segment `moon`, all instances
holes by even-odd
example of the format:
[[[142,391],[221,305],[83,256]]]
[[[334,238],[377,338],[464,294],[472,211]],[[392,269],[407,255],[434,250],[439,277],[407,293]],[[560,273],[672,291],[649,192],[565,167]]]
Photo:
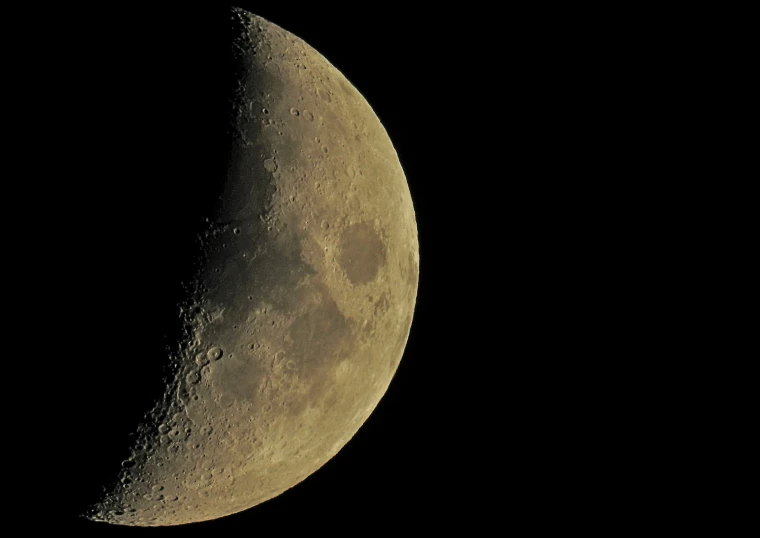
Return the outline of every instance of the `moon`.
[[[135,433],[129,455],[86,517],[95,521],[134,526],[169,526],[210,520],[251,508],[288,490],[319,469],[351,439],[382,399],[398,367],[410,332],[418,286],[419,251],[414,208],[404,173],[389,136],[366,100],[335,67],[304,41],[276,25],[238,8],[230,8],[230,23],[234,32],[229,53],[236,66],[237,84],[229,104],[231,145],[220,198],[208,201],[210,214],[197,243],[197,271],[185,284],[186,300],[177,308],[184,332],[167,359],[170,365],[164,395],[145,416]]]

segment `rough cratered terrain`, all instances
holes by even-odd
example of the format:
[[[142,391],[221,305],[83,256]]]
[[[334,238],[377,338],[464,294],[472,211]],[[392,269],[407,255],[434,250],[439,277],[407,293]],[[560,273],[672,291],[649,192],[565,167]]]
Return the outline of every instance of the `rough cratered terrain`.
[[[149,526],[181,524],[211,519],[241,511],[282,493],[321,467],[355,434],[385,393],[404,350],[412,319],[418,280],[418,248],[414,213],[406,180],[390,139],[365,99],[325,58],[294,35],[241,9],[229,9],[236,31],[231,53],[240,62],[240,79],[231,103],[232,146],[224,189],[199,240],[197,276],[186,284],[187,298],[180,310],[185,336],[173,350],[166,394],[140,425],[131,457],[123,462],[121,473],[87,517],[116,524]]]

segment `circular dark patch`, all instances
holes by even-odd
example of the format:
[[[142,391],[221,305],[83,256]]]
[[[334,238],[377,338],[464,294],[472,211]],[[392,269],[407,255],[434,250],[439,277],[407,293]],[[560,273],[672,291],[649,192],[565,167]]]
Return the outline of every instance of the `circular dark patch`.
[[[379,269],[385,262],[385,247],[383,241],[374,229],[368,223],[358,223],[348,227],[342,234],[338,261],[353,285],[367,284],[376,278]]]

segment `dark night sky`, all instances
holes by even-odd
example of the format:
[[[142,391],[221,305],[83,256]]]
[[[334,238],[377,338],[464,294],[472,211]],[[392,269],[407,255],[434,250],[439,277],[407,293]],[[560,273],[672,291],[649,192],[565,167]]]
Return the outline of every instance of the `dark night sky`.
[[[174,190],[156,191],[155,174],[168,170],[190,178],[196,169],[181,156],[203,154],[207,140],[188,141],[175,135],[193,127],[187,113],[203,90],[179,80],[177,74],[194,72],[197,49],[187,46],[177,25],[186,20],[202,21],[202,14],[175,18],[171,7],[110,6],[101,9],[95,24],[91,7],[56,6],[42,15],[51,32],[30,28],[21,49],[45,43],[29,65],[41,82],[34,86],[33,109],[43,117],[44,150],[29,159],[36,166],[52,162],[53,172],[43,174],[46,197],[34,207],[56,209],[41,275],[50,315],[58,320],[46,335],[44,370],[46,405],[57,410],[57,421],[47,426],[25,414],[31,474],[25,480],[36,500],[26,517],[31,531],[84,536],[214,536],[222,532],[363,535],[386,531],[440,535],[456,524],[469,536],[488,536],[495,520],[500,532],[515,519],[547,521],[542,509],[575,494],[574,484],[581,483],[570,446],[579,442],[581,415],[569,412],[565,380],[592,369],[569,358],[586,352],[588,324],[573,332],[590,302],[580,278],[601,278],[608,265],[587,266],[587,241],[597,224],[582,209],[596,191],[586,179],[611,170],[598,155],[606,151],[596,137],[587,137],[589,95],[596,101],[602,86],[584,87],[583,47],[567,48],[568,34],[556,34],[548,24],[563,27],[563,13],[505,14],[467,8],[424,10],[413,4],[236,2],[307,41],[337,67],[369,101],[393,141],[408,180],[417,217],[420,247],[419,295],[406,352],[387,394],[359,432],[330,462],[295,488],[246,512],[202,524],[166,529],[132,529],[91,523],[65,515],[98,455],[90,447],[106,447],[122,433],[111,427],[112,417],[129,411],[129,394],[145,378],[161,379],[140,368],[140,349],[130,349],[136,338],[159,338],[144,327],[163,325],[151,293],[173,278],[174,267],[159,255],[172,238],[153,233],[177,222],[160,219],[166,204],[176,203]],[[129,360],[115,365],[107,362],[115,341]],[[49,503],[48,518],[37,515],[38,502]],[[39,119],[27,139],[40,140]],[[136,230],[148,243],[131,242]],[[56,439],[52,458],[48,437]]]
[[[479,443],[474,419],[466,417],[473,384],[483,375],[482,364],[497,359],[498,352],[481,357],[458,336],[452,336],[455,326],[462,330],[469,322],[457,318],[473,315],[461,300],[468,292],[456,271],[472,255],[465,236],[475,227],[472,196],[462,186],[472,183],[480,156],[471,152],[473,138],[484,136],[479,127],[466,119],[482,108],[497,121],[504,112],[469,98],[472,84],[481,84],[464,63],[469,52],[456,45],[462,34],[452,29],[462,23],[447,15],[412,14],[392,9],[378,10],[304,7],[276,8],[277,3],[237,3],[298,35],[328,58],[364,94],[392,138],[408,179],[417,216],[421,248],[421,272],[418,302],[407,349],[395,379],[374,413],[349,444],[322,469],[291,490],[251,510],[216,521],[175,529],[143,530],[106,526],[68,517],[54,528],[93,536],[204,535],[233,530],[272,532],[300,529],[351,534],[361,532],[361,525],[421,524],[454,507],[470,504],[477,492],[461,488],[474,443]],[[89,81],[105,79],[118,100],[124,103],[123,132],[106,139],[97,136],[90,144],[108,146],[107,156],[139,131],[151,160],[162,161],[161,126],[151,124],[154,111],[162,110],[163,102],[153,103],[151,95],[171,96],[177,91],[164,88],[178,83],[155,51],[167,46],[160,38],[162,24],[171,20],[168,10],[144,16],[134,7],[126,16],[109,13],[115,24],[91,30],[106,37],[122,31],[127,43],[102,50],[92,49],[86,37],[72,36],[92,65],[82,60],[81,76]],[[81,366],[80,375],[89,377],[92,394],[77,403],[104,432],[100,447],[107,444],[109,412],[103,401],[119,391],[101,379],[90,366]],[[101,120],[91,109],[115,110],[103,102],[113,99],[94,92],[90,95],[78,94],[77,122],[86,115],[97,126]],[[127,294],[136,293],[150,272],[137,255],[128,265],[132,269],[121,276]],[[147,201],[125,189],[121,195],[123,206],[159,208],[172,194],[155,192],[159,201]],[[136,146],[122,174],[133,177],[145,168],[149,158]],[[121,253],[102,248],[97,257],[84,246],[74,248],[110,267],[119,263]],[[113,318],[104,316],[100,322],[103,345],[118,337]],[[124,307],[117,323],[129,326],[139,309]],[[85,477],[92,460],[76,454],[75,446],[70,451]],[[114,56],[132,64],[128,78],[113,67]],[[107,207],[94,207],[98,219],[115,219]],[[115,226],[122,239],[132,236],[132,225]],[[99,275],[81,282],[83,290],[102,283]],[[193,67],[192,57],[179,60],[182,69]],[[128,412],[128,401],[113,404],[122,412]],[[136,116],[145,124],[137,128],[129,116]],[[113,166],[104,155],[102,171]],[[477,364],[478,372],[468,372],[467,364]],[[73,217],[84,226],[90,217]],[[68,495],[76,496],[75,486],[69,486]],[[169,280],[169,266],[160,271]],[[124,378],[116,383],[130,390]]]
[[[364,95],[383,123],[400,157],[415,205],[420,245],[419,292],[409,342],[389,391],[357,435],[324,467],[289,491],[246,512],[202,524],[158,529],[112,527],[75,518],[72,511],[114,475],[108,465],[124,460],[126,429],[165,386],[155,360],[176,323],[174,309],[196,226],[208,206],[204,178],[215,177],[228,146],[218,135],[224,54],[205,12],[221,2],[6,3],[0,8],[3,37],[4,205],[4,320],[3,388],[5,397],[3,436],[6,534],[17,536],[217,536],[233,530],[252,535],[295,535],[554,536],[577,531],[615,537],[634,527],[663,529],[656,518],[674,514],[672,528],[703,520],[702,505],[727,488],[713,488],[687,514],[673,506],[707,490],[702,464],[724,460],[699,451],[714,436],[684,386],[715,397],[713,380],[687,378],[705,349],[685,350],[689,342],[701,345],[714,311],[682,333],[679,326],[704,313],[702,285],[724,285],[700,267],[712,255],[696,222],[702,215],[718,220],[713,202],[688,196],[712,191],[727,175],[701,169],[704,159],[728,159],[705,148],[727,131],[710,125],[708,112],[740,100],[710,91],[712,83],[733,93],[736,50],[721,49],[726,28],[739,43],[748,34],[733,30],[738,15],[715,22],[695,7],[583,6],[576,3],[236,2],[295,34],[320,51]],[[681,425],[693,421],[700,431],[684,446],[676,443]],[[691,241],[699,254],[679,261]]]

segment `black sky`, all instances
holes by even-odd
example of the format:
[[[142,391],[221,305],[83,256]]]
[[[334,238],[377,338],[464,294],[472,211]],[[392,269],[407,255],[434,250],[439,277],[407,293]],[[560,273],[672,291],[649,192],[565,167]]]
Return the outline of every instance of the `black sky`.
[[[212,168],[212,160],[182,164],[182,155],[222,152],[211,139],[184,140],[180,133],[212,121],[210,113],[192,117],[187,114],[206,93],[203,74],[189,81],[176,80],[181,73],[203,73],[210,89],[216,73],[203,48],[212,46],[215,36],[205,34],[195,46],[181,42],[186,33],[172,26],[183,22],[203,29],[201,12],[191,7],[185,15],[173,16],[171,8],[124,7],[124,11],[105,9],[100,14],[111,22],[90,25],[85,19],[88,9],[67,13],[73,19],[54,52],[59,96],[67,96],[66,124],[83,142],[87,156],[65,151],[67,167],[87,159],[78,183],[59,187],[62,195],[78,199],[71,207],[86,205],[85,198],[96,190],[102,195],[60,222],[67,254],[77,260],[64,269],[72,288],[60,292],[73,317],[82,316],[75,339],[91,343],[73,369],[60,364],[52,370],[74,388],[73,395],[60,386],[49,394],[60,402],[72,426],[57,425],[53,430],[69,440],[57,453],[71,465],[47,494],[66,498],[53,511],[63,519],[38,524],[45,528],[102,537],[147,534],[206,536],[228,531],[295,533],[296,529],[353,534],[361,531],[361,525],[410,521],[419,525],[464,501],[474,492],[457,489],[474,438],[461,401],[473,379],[462,365],[485,359],[462,354],[460,338],[445,335],[468,313],[455,306],[466,292],[454,271],[468,252],[466,235],[473,225],[471,195],[461,188],[475,180],[470,164],[480,158],[469,151],[472,137],[482,136],[477,127],[461,132],[475,104],[466,97],[471,82],[463,83],[466,52],[456,45],[455,21],[448,15],[413,14],[391,10],[288,7],[239,2],[245,7],[304,39],[344,73],[371,104],[393,141],[408,179],[417,216],[421,248],[419,297],[407,350],[386,396],[352,441],[322,469],[291,490],[251,510],[219,520],[177,529],[147,530],[112,527],[71,517],[67,510],[90,491],[98,462],[110,461],[126,433],[120,429],[144,410],[131,404],[138,393],[160,392],[160,377],[130,345],[160,338],[145,332],[147,326],[159,327],[176,293],[169,288],[173,273],[182,267],[182,246],[166,240],[185,225],[172,213],[179,190],[157,188],[156,173],[190,179]],[[106,350],[116,341],[123,347],[115,364]],[[130,238],[151,236],[155,237],[138,245]],[[178,254],[167,257],[166,248],[174,248]]]
[[[589,135],[588,96],[603,93],[598,85],[587,86],[583,52],[576,45],[574,32],[554,33],[563,26],[563,14],[541,9],[531,15],[464,6],[424,8],[412,4],[236,2],[307,41],[337,67],[368,100],[388,132],[407,176],[416,213],[420,246],[420,276],[418,300],[407,349],[388,392],[358,434],[323,468],[289,491],[249,511],[206,523],[167,529],[117,528],[68,517],[67,510],[98,456],[77,447],[106,446],[123,433],[109,427],[109,416],[129,411],[130,385],[141,378],[140,349],[130,349],[146,320],[161,325],[144,280],[171,281],[172,265],[152,265],[166,237],[146,247],[128,243],[133,230],[165,230],[160,208],[178,203],[171,191],[152,190],[156,173],[175,165],[165,156],[176,155],[179,168],[189,177],[195,164],[181,161],[183,153],[198,155],[214,142],[202,138],[186,145],[181,135],[193,122],[185,113],[204,92],[201,79],[185,86],[175,75],[192,72],[197,61],[214,72],[202,45],[187,46],[175,25],[189,21],[203,29],[203,11],[177,16],[171,3],[156,5],[55,6],[33,16],[18,48],[32,55],[28,70],[41,81],[20,86],[34,96],[31,108],[41,116],[23,136],[35,150],[27,162],[46,195],[32,198],[36,211],[56,216],[46,225],[45,264],[38,264],[48,316],[56,319],[24,373],[45,371],[43,406],[58,410],[57,420],[46,427],[31,409],[21,417],[31,435],[28,452],[30,495],[37,496],[24,519],[31,530],[88,536],[211,536],[223,532],[364,535],[388,531],[440,536],[455,524],[464,536],[490,536],[494,520],[507,527],[511,518],[529,519],[558,497],[571,496],[577,480],[562,478],[575,472],[567,448],[579,439],[575,420],[550,394],[570,390],[562,385],[588,344],[569,328],[590,308],[578,273],[603,274],[606,266],[587,266],[588,233],[597,225],[582,208],[598,191],[586,180],[604,168],[603,145]],[[130,359],[115,365],[106,363],[115,341]],[[26,317],[39,326],[40,309],[32,308]],[[49,518],[37,516],[39,502],[48,503]],[[138,298],[142,305],[126,307],[120,297]],[[215,43],[212,34],[197,43]],[[44,162],[53,170],[38,172]]]

